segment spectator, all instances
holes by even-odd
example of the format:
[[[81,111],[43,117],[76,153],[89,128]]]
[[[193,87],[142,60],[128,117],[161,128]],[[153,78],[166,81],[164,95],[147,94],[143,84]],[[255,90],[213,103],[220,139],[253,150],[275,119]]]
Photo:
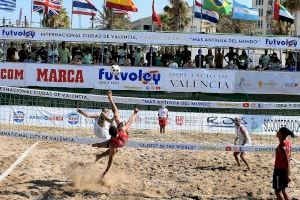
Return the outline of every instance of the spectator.
[[[42,59],[40,55],[37,55],[36,59],[36,63],[42,63]]]
[[[4,58],[3,44],[4,43],[0,43],[0,61],[1,63],[4,59],[3,56]]]
[[[77,65],[81,65],[82,63],[80,55],[76,55],[75,58],[74,56],[71,62],[71,64]]]
[[[114,60],[116,62],[118,59],[118,53],[115,49],[115,47],[112,47],[112,49],[110,53],[111,53],[111,60]]]
[[[225,56],[224,58],[227,63],[229,64],[230,61],[234,61],[232,62],[237,65],[238,63],[238,57],[239,57],[237,53],[234,52],[234,48],[232,46],[231,48],[230,46],[229,51]]]
[[[85,64],[92,64],[93,62],[93,57],[91,53],[91,49],[90,48],[86,48],[83,55],[82,59],[82,63]]]
[[[175,57],[174,60],[179,66],[181,57],[181,52],[179,48],[178,48],[175,53]]]
[[[198,68],[201,66],[201,68],[204,68],[204,58],[205,58],[203,54],[202,56],[202,51],[200,48],[198,51],[198,55],[195,56],[195,61],[197,69]],[[199,56],[201,55],[201,65],[200,64]]]
[[[142,66],[140,67],[145,66],[145,60],[143,56],[141,59],[140,57],[140,62],[138,62],[137,66]]]
[[[93,55],[93,63],[96,64],[102,63],[102,49],[99,47],[98,47],[94,50]]]
[[[134,53],[135,51],[132,45],[129,45],[129,51],[128,58],[129,58],[131,62],[131,66],[134,66]]]
[[[171,61],[169,60],[173,60],[173,56],[174,57],[170,51],[169,47],[167,47],[166,46],[165,51],[162,55],[161,60],[163,66],[168,66],[168,63]]]
[[[173,68],[178,68],[178,64],[172,59],[173,60],[170,60],[168,67]]]
[[[50,47],[48,50],[48,63],[53,63],[51,64],[58,63],[58,51],[56,47],[56,44],[52,43],[51,42]]]
[[[137,49],[136,50],[133,54],[134,66],[138,66],[142,57],[144,59],[143,57],[144,55],[142,51],[141,50],[141,46],[137,46]]]
[[[42,43],[40,48],[37,52],[37,56],[40,56],[41,58],[41,62],[43,63],[47,63],[48,59],[48,51],[46,49],[46,44],[44,43]]]
[[[181,53],[180,65],[182,66],[190,60],[191,60],[191,51],[188,50],[188,46],[186,45],[185,44],[184,49]]]
[[[213,61],[214,57],[212,53],[212,50],[210,49],[208,49],[208,53],[204,58],[206,65],[208,65],[208,68],[214,68]]]
[[[286,58],[286,62],[285,66],[288,71],[295,71],[296,69],[295,63],[296,64],[294,56],[292,52],[288,52]]]
[[[233,60],[230,60],[228,64],[228,65],[225,66],[224,69],[234,70],[238,70],[238,66],[235,64]]]
[[[263,71],[264,70],[261,65],[259,65],[255,67],[255,71]]]
[[[29,52],[26,44],[24,43],[20,46],[23,48],[19,51],[18,56],[19,54],[19,62],[28,62],[30,59],[30,52]]]
[[[264,54],[260,56],[259,60],[259,64],[261,65],[263,69],[267,69],[269,67],[270,61],[270,56],[268,54],[268,49],[267,51],[266,49]]]
[[[131,66],[131,60],[128,58],[126,58],[125,61],[124,66]]]
[[[17,61],[16,57],[18,53],[17,50],[16,46],[15,48],[15,44],[16,43],[12,42],[11,41],[10,46],[7,50],[7,55],[5,56],[7,56],[6,60],[9,62],[15,62]]]
[[[72,57],[73,59],[76,55],[80,55],[78,56],[82,57],[82,50],[80,45],[73,47],[72,50]]]
[[[107,46],[105,46],[104,49],[104,64],[109,64],[111,59],[112,59],[112,55],[109,51]]]
[[[125,61],[125,58],[127,58],[127,45],[128,44],[124,43],[122,48],[119,49],[118,54],[118,61],[119,65],[122,65],[120,66],[124,65]]]
[[[221,49],[219,48],[217,48],[215,54],[215,68],[220,69],[224,68],[223,67],[224,52],[224,48],[221,52]]]
[[[147,62],[147,66],[150,66],[151,64],[153,65],[151,66],[156,66],[156,56],[157,56],[156,52],[153,47],[150,47],[150,49],[148,53],[147,51],[146,58]],[[150,63],[151,57],[151,51],[152,53],[152,64],[151,61]]]
[[[281,61],[280,60],[277,56],[277,53],[274,52],[271,57],[270,60],[269,68],[267,69],[275,71],[280,71],[282,67]]]
[[[162,66],[161,59],[161,51],[159,50],[157,51],[156,62],[157,66]]]
[[[247,55],[245,50],[243,50],[241,55],[239,56],[239,60],[238,64],[239,62],[238,68],[243,70],[247,70],[248,69],[249,59],[248,55]]]
[[[66,45],[64,41],[61,43],[61,47],[58,51],[59,59],[59,63],[64,64],[68,64],[70,62],[70,58],[71,56],[70,52],[68,48],[66,48]]]
[[[182,66],[185,68],[196,68],[196,67],[192,61],[193,60],[190,60]]]

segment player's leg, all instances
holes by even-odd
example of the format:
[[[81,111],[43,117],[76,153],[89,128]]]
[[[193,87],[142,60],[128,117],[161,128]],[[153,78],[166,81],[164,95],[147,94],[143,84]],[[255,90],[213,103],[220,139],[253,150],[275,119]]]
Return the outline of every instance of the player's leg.
[[[92,144],[92,147],[105,148],[109,148],[109,146],[110,140],[107,140],[101,143]]]
[[[245,163],[248,169],[249,171],[250,169],[249,165],[246,159],[246,152],[241,152],[240,156],[242,161]]]
[[[240,166],[240,164],[238,156],[240,152],[234,152],[233,154],[238,166]]]
[[[290,199],[286,191],[286,188],[283,188],[282,191],[283,196],[285,200],[289,200]]]
[[[281,190],[275,190],[275,195],[276,193],[277,200],[284,200],[284,199],[281,194],[282,193]]]
[[[102,158],[108,156],[110,151],[110,149],[109,149],[104,152],[100,154],[98,154],[97,153],[96,158],[95,162],[96,162]]]

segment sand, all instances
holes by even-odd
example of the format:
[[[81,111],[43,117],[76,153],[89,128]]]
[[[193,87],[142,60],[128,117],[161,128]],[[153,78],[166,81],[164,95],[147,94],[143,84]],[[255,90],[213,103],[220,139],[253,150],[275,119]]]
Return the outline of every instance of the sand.
[[[248,153],[248,157],[252,170],[247,172],[245,165],[237,167],[231,152],[157,150],[153,149],[136,149],[122,148],[116,155],[111,169],[103,180],[101,176],[106,167],[107,157],[94,164],[95,154],[104,150],[85,145],[47,142],[40,142],[36,148],[29,155],[9,176],[0,183],[0,200],[7,200],[40,199],[45,200],[64,199],[68,200],[99,199],[125,200],[154,199],[184,199],[255,199],[268,200],[275,199],[271,184],[274,160],[274,153]],[[207,134],[190,135],[186,134],[170,134],[162,135],[154,133],[143,134],[139,132],[139,134],[131,133],[131,140],[154,141],[167,141],[207,143],[227,143],[232,141],[233,136],[219,134],[215,135]],[[0,173],[4,172],[19,156],[36,141],[0,137]],[[292,162],[292,180],[287,191],[295,199],[300,199],[300,166]],[[272,137],[263,138],[255,137],[256,143],[277,143],[276,138]],[[69,133],[66,129],[65,134],[85,134],[81,131]],[[300,160],[300,154],[293,154],[294,158]],[[299,138],[293,141],[299,144]]]

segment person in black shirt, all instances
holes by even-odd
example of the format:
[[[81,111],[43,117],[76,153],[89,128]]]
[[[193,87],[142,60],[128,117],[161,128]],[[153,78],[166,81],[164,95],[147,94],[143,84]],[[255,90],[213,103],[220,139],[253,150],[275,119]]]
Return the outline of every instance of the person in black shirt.
[[[173,60],[173,56],[174,57],[170,51],[168,47],[167,48],[166,46],[165,51],[162,55],[161,60],[162,66],[167,66],[169,62],[169,61]]]
[[[47,63],[48,57],[48,51],[45,49],[46,45],[45,43],[42,43],[41,47],[37,52],[37,57],[40,56],[42,64],[43,63]]]
[[[157,56],[155,51],[154,53],[153,47],[150,47],[149,53],[148,51],[146,54],[147,66],[150,66],[151,64],[153,65],[151,66],[156,66],[156,56]],[[152,53],[152,63],[151,63],[150,64],[151,56],[151,51]]]
[[[229,64],[230,61],[233,61],[234,64],[238,64],[238,58],[239,58],[238,54],[234,52],[234,48],[232,46],[231,48],[230,46],[229,51],[225,56],[224,58],[227,63]]]
[[[15,57],[17,50],[14,43],[12,42],[11,41],[10,46],[7,50],[7,61],[10,62],[16,62],[16,58]]]
[[[205,58],[203,54],[202,56],[202,51],[200,48],[198,51],[198,55],[195,56],[195,60],[196,66],[198,69],[200,66],[199,55],[201,55],[201,68],[204,68],[204,60]]]
[[[185,44],[184,49],[181,53],[180,67],[181,66],[182,66],[190,60],[191,60],[191,51],[188,50],[188,46],[186,45]]]
[[[22,49],[20,50],[18,54],[19,54],[19,62],[24,62],[25,60],[25,62],[29,60],[30,58],[30,52],[27,50],[26,45],[24,42],[22,45]]]

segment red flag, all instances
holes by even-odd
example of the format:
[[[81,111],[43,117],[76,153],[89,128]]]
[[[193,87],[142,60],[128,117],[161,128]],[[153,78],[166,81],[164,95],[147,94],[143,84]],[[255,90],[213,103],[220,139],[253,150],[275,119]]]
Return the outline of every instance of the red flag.
[[[274,4],[274,20],[279,20],[280,5],[280,3],[276,0]]]
[[[153,0],[152,9],[153,13],[152,14],[152,19],[154,23],[155,21],[157,25],[161,27],[163,26],[162,22],[161,21],[160,16],[156,14],[158,13],[155,12],[154,4],[154,0]]]

